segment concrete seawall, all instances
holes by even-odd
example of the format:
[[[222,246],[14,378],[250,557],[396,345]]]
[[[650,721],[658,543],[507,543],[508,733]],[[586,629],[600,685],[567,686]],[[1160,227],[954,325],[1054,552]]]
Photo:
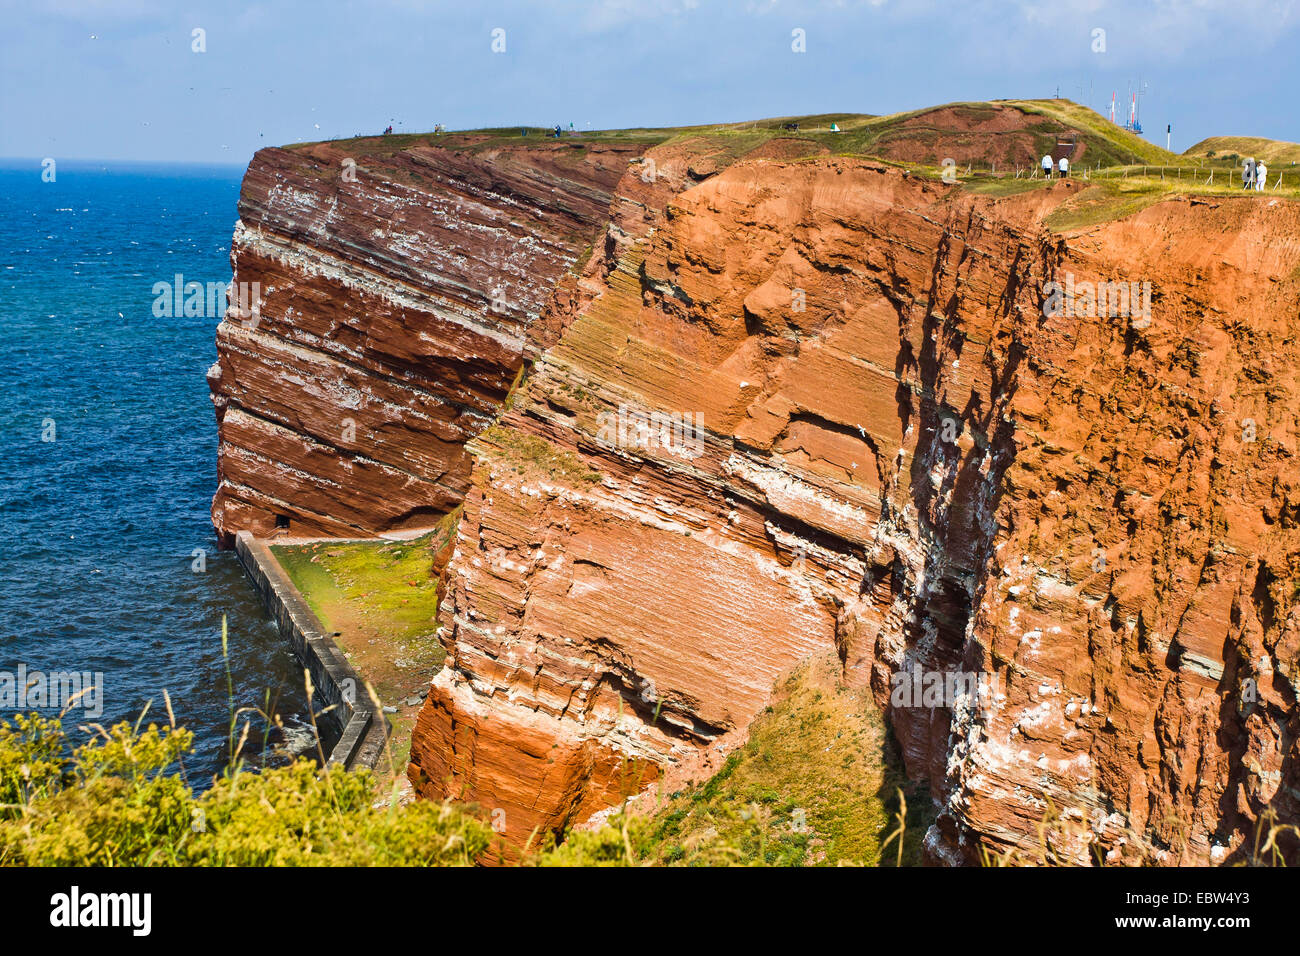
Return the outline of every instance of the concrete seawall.
[[[293,584],[268,546],[247,531],[239,531],[235,540],[236,554],[282,634],[291,644],[296,655],[310,673],[315,696],[327,705],[322,717],[338,732],[339,738],[328,758],[328,764],[339,764],[348,769],[373,768],[382,754],[388,735],[388,721],[367,694],[365,684]]]

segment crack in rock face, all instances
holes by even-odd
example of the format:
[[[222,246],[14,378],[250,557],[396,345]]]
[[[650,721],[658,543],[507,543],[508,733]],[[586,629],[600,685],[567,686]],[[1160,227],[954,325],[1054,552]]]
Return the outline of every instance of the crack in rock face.
[[[417,718],[408,775],[424,797],[463,797],[500,813],[508,843],[563,831],[686,767],[736,746],[780,678],[810,656],[833,651],[845,682],[869,689],[888,718],[911,778],[927,781],[939,814],[924,843],[932,861],[959,865],[1010,852],[1073,862],[1220,862],[1237,860],[1262,821],[1300,817],[1296,764],[1300,538],[1294,463],[1300,281],[1292,266],[1300,219],[1292,203],[1166,201],[1078,233],[1052,234],[1043,220],[1078,191],[1074,183],[993,199],[855,158],[726,158],[678,141],[576,158],[419,149],[371,172],[390,185],[349,191],[329,179],[330,147],[261,153],[244,188],[236,276],[272,289],[257,329],[224,322],[211,383],[222,429],[217,529],[266,531],[280,514],[314,533],[352,534],[415,526],[463,506],[438,612],[448,658]],[[1151,290],[1138,315],[1087,307],[1086,289],[1110,283]],[[492,289],[529,287],[495,312]],[[1049,814],[1056,823],[1044,852],[1037,833]],[[335,433],[343,416],[356,425],[350,443]]]

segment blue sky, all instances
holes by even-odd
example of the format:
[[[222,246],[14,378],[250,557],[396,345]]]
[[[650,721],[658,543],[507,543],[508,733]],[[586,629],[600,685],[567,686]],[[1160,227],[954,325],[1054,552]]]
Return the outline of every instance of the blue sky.
[[[1054,3],[1035,0],[806,0],[802,2],[693,0],[531,0],[527,2],[382,0],[359,2],[192,3],[187,0],[0,0],[0,156],[244,163],[261,146],[379,131],[391,122],[400,131],[560,122],[586,128],[681,125],[833,111],[885,113],[959,100],[1063,95],[1105,111],[1113,90],[1124,100],[1139,78],[1147,85],[1141,115],[1149,138],[1163,144],[1165,124],[1171,122],[1176,152],[1211,134],[1257,135],[1300,142],[1297,64],[1300,60],[1300,0],[1064,0]],[[192,52],[194,29],[205,30],[206,53]],[[805,31],[806,53],[791,51],[794,29]],[[494,54],[492,30],[505,30],[505,52]],[[1096,29],[1105,30],[1105,52],[1094,52]]]

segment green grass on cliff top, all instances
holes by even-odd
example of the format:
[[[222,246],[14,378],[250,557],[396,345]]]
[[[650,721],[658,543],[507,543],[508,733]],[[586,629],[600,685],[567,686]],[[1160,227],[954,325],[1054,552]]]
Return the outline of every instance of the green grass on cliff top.
[[[780,134],[796,138],[798,133],[785,133],[780,127],[789,122],[799,123],[801,130],[818,128],[828,133],[831,122],[836,122],[842,127],[874,118],[864,114],[833,113],[791,117],[777,117],[745,122],[674,127],[638,127],[604,130],[579,130],[575,137],[566,132],[557,140],[553,135],[553,128],[522,125],[451,131],[440,134],[430,132],[365,135],[328,141],[333,145],[366,152],[394,152],[419,146],[474,150],[509,145],[547,145],[557,143],[571,144],[587,142],[631,144],[649,146],[657,145],[678,136],[710,134],[726,135],[743,132],[760,132],[767,138]],[[313,141],[285,145],[287,149],[301,149],[320,144]]]
[[[1264,194],[1242,190],[1238,170],[1223,166],[1205,167],[1191,165],[1184,158],[1180,165],[1142,165],[1105,168],[1074,177],[1073,181],[1088,186],[1050,212],[1043,223],[1054,233],[1065,233],[1125,218],[1161,201],[1184,197],[1256,200],[1262,197],[1300,200],[1300,171],[1283,168],[1276,176],[1270,169],[1269,187]],[[1042,178],[977,176],[960,178],[965,188],[972,192],[995,197],[1004,197],[1049,187],[1050,183]],[[922,168],[915,172],[938,174],[937,170]]]
[[[1017,109],[1028,117],[1027,129],[1045,142],[1054,142],[1055,133],[1062,128],[1079,130],[1088,147],[1089,162],[1108,165],[1176,163],[1175,155],[1116,125],[1087,107],[1063,100],[1016,100],[952,103],[883,116],[854,113],[830,113],[775,117],[743,122],[664,128],[640,127],[615,130],[579,131],[579,136],[564,135],[557,141],[546,127],[514,126],[457,131],[437,135],[428,132],[362,136],[332,141],[333,145],[359,155],[389,154],[419,146],[473,150],[525,144],[623,143],[651,147],[678,137],[715,137],[722,146],[747,133],[754,147],[771,138],[806,140],[839,155],[874,157],[904,122],[949,109],[964,111],[973,119],[1003,108]],[[285,148],[302,150],[318,143],[297,143]],[[925,136],[924,123],[908,135]],[[798,123],[799,131],[783,130],[787,123]],[[931,133],[940,137],[945,130],[937,126]],[[839,126],[840,132],[830,132],[832,122]]]

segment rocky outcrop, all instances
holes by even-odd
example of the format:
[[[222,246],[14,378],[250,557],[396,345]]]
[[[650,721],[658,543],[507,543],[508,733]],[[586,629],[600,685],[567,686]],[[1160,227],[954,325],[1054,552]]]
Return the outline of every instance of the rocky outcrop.
[[[814,650],[837,648],[847,676],[875,690],[915,776],[927,778],[943,812],[928,841],[933,859],[959,863],[1033,842],[1051,805],[1082,821],[1060,858],[1224,859],[1269,808],[1294,821],[1295,695],[1289,563],[1298,552],[1277,492],[1291,454],[1287,372],[1263,369],[1251,343],[1266,335],[1272,356],[1293,336],[1298,286],[1286,260],[1297,213],[1256,201],[1167,201],[1125,220],[1062,237],[1041,222],[1083,186],[1071,183],[1005,200],[984,199],[860,160],[737,164],[668,201],[660,227],[623,247],[601,293],[535,367],[500,425],[471,443],[475,463],[441,613],[449,659],[419,719],[411,775],[427,795],[454,793],[503,811],[510,839],[557,829],[742,730],[764,704],[774,680]],[[1130,315],[1090,315],[1075,292],[1098,280],[1138,283]],[[977,693],[899,701],[900,673],[970,679]],[[1259,694],[1246,705],[1240,691],[1249,673]],[[1247,417],[1260,437],[1240,453]],[[1143,282],[1151,282],[1150,316],[1143,315]],[[1071,298],[1048,302],[1054,280]]]
[[[972,617],[970,649],[1007,674],[1006,702],[954,720],[947,786],[948,833],[956,846],[1020,844],[1050,802],[1082,812],[1085,837],[1109,860],[1133,859],[1144,842],[1147,858],[1167,863],[1239,858],[1270,811],[1283,823],[1300,821],[1296,702],[1300,615],[1295,574],[1300,547],[1291,501],[1296,449],[1296,334],[1300,311],[1300,276],[1294,268],[1300,213],[1294,203],[1249,199],[1176,199],[1065,239],[1056,274],[1066,280],[1131,279],[1152,283],[1150,315],[1091,317],[1085,300],[1041,324],[1010,407],[1015,457],[1005,474],[994,545]],[[1083,845],[1061,845],[1061,853],[1083,856]]]
[[[370,153],[356,143],[261,152],[246,182],[234,252],[236,280],[264,282],[262,313],[251,328],[235,313],[223,324],[211,379],[221,425],[221,484],[213,510],[218,529],[268,531],[282,515],[302,530],[354,535],[415,526],[464,504],[439,608],[448,665],[434,682],[412,739],[411,779],[422,795],[470,798],[492,812],[515,847],[568,827],[731,746],[769,699],[773,683],[807,657],[832,649],[847,680],[874,693],[916,779],[927,780],[941,814],[926,840],[932,860],[957,864],[1035,844],[1045,815],[1068,822],[1049,837],[1056,859],[1175,862],[1235,860],[1263,821],[1300,819],[1296,703],[1300,616],[1295,394],[1300,303],[1296,205],[1263,197],[1171,198],[1111,221],[1063,232],[1046,227],[1090,201],[1077,181],[995,198],[863,159],[832,155],[815,141],[682,134],[660,143],[506,145],[491,138]],[[355,151],[361,189],[337,172]]]
[[[1056,259],[1055,243],[1025,234],[1035,207],[1024,203],[1020,228],[988,217],[991,205],[960,197],[945,187],[862,161],[737,165],[669,202],[662,228],[631,244],[608,275],[608,288],[536,367],[502,423],[473,445],[476,463],[443,603],[444,636],[451,656],[417,727],[413,758],[435,794],[449,774],[477,801],[504,809],[519,838],[550,821],[535,810],[567,802],[562,818],[580,816],[590,794],[569,781],[621,759],[636,769],[684,759],[747,725],[780,676],[813,651],[838,647],[849,673],[886,689],[889,670],[920,653],[927,669],[953,669],[962,657],[972,582],[985,555],[1000,472],[1010,455],[1004,405],[1022,354],[1015,327]],[[917,774],[943,779],[949,713],[918,709],[894,718]],[[488,771],[476,711],[495,727],[550,721],[552,738],[569,741],[564,756],[537,747],[496,757],[509,765]],[[972,418],[967,445],[941,446],[940,426]],[[527,803],[514,803],[501,783],[532,780]],[[982,347],[956,360],[970,338]]]

